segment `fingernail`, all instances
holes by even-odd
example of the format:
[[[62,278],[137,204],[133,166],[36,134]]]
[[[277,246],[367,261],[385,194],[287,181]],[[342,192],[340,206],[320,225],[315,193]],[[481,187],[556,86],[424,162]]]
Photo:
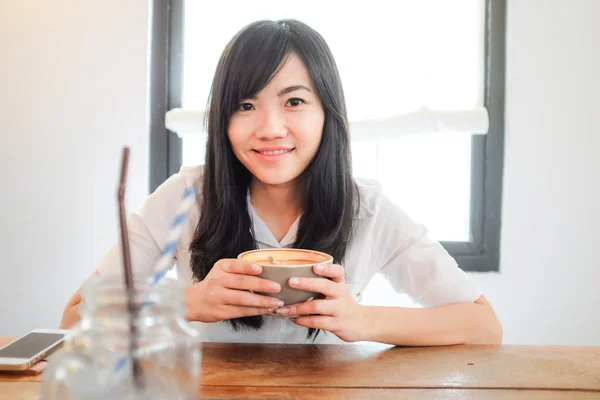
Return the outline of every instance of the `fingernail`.
[[[289,309],[287,308],[280,308],[276,310],[276,313],[279,314],[285,314],[289,312]]]
[[[281,288],[279,284],[275,282],[273,282],[269,283],[269,285],[270,289],[280,291]]]
[[[290,278],[289,283],[292,285],[298,285],[300,282],[299,278],[298,278],[292,277],[294,278]]]
[[[272,302],[273,305],[277,307],[282,307],[284,304],[284,302],[278,299],[273,299]]]
[[[254,264],[252,264],[251,269],[252,267],[252,271],[256,272],[260,271],[260,267],[261,269],[260,265]]]
[[[320,264],[319,264],[317,265],[316,266],[316,270],[322,272],[324,270],[324,266]]]

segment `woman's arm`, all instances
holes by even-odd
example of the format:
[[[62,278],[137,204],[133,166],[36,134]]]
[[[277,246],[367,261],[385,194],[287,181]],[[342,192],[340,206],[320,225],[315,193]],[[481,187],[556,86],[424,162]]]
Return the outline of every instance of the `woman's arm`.
[[[368,307],[364,310],[368,323],[369,336],[378,341],[394,344],[411,345],[440,345],[466,343],[501,343],[503,335],[502,327],[491,305],[477,286],[473,278],[460,268],[456,261],[438,241],[432,238],[424,225],[415,221],[405,212],[384,196],[381,201],[377,220],[380,234],[375,240],[382,267],[380,271],[387,279],[397,292],[407,294],[423,308],[380,307]]]
[[[82,288],[81,286],[71,298],[65,307],[61,321],[59,327],[61,329],[69,329],[76,323],[80,321],[79,307],[82,301],[81,292]],[[98,271],[95,271],[90,278],[98,275]]]
[[[365,320],[363,340],[405,346],[428,346],[462,344],[501,344],[503,336],[503,329],[491,305],[482,295],[474,303],[458,303],[428,308],[375,307],[367,306],[363,308]]]
[[[326,298],[280,308],[275,311],[281,315],[292,316],[295,323],[302,326],[330,331],[341,339],[349,342],[362,341],[370,341],[405,346],[432,346],[462,344],[501,344],[503,335],[502,328],[489,302],[482,296],[473,302],[457,302],[424,308],[380,307],[366,306],[356,303],[348,286],[344,284],[345,275],[343,266],[338,265],[328,265],[320,268],[315,266],[314,273],[330,279],[310,278],[306,277],[295,279],[290,279],[289,284],[294,288],[322,293]]]
[[[161,255],[161,251],[182,197],[188,185],[185,177],[181,174],[175,174],[169,178],[153,193],[147,197],[141,209],[131,214],[127,221],[130,249],[131,262],[135,279],[143,279],[151,275],[155,264]],[[104,279],[122,279],[123,270],[122,263],[122,253],[120,243],[116,242],[109,250],[97,267],[92,276],[98,275]],[[67,329],[73,326],[80,319],[79,308],[82,301],[82,291],[80,287],[66,305],[63,312],[60,328]]]
[[[360,219],[354,243],[361,250],[352,255],[370,251],[370,257],[348,258],[346,261],[352,270],[347,272],[341,265],[316,266],[313,271],[319,275],[330,279],[302,278],[290,280],[288,284],[294,288],[323,294],[324,298],[276,309],[279,314],[293,317],[293,321],[300,326],[326,330],[349,342],[360,341],[370,341],[407,346],[428,346],[473,343],[501,343],[503,334],[501,325],[492,307],[471,277],[460,268],[455,260],[440,243],[429,236],[426,227],[415,221],[380,191],[365,186],[361,198],[370,213],[369,217]],[[408,295],[412,300],[424,308],[382,307],[363,306],[356,301],[348,286],[344,284],[347,274],[354,285],[364,290],[375,273],[381,273],[397,293]]]

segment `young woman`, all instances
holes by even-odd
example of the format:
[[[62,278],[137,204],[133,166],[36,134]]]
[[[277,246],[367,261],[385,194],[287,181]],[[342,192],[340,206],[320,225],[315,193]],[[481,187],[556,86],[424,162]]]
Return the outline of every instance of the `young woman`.
[[[240,31],[225,48],[215,73],[209,107],[206,165],[182,169],[151,194],[140,211],[129,218],[132,263],[137,277],[151,273],[185,188],[193,185],[199,191],[197,205],[192,211],[176,256],[181,276],[186,282],[187,319],[197,322],[204,341],[222,341],[295,343],[372,341],[401,345],[437,345],[467,343],[501,343],[503,330],[489,302],[439,243],[429,238],[426,229],[389,200],[376,182],[353,178],[351,171],[350,140],[343,90],[334,59],[324,39],[309,26],[294,20],[254,22]],[[240,253],[254,248],[302,247],[332,254],[335,265],[315,266],[314,272],[329,279],[291,278],[289,285],[324,294],[322,298],[284,308],[276,299],[255,292],[277,293],[280,285],[257,277],[261,268],[235,258]],[[360,294],[376,273],[384,274],[397,292],[411,295],[423,308],[369,307],[359,304]],[[116,244],[94,272],[104,277],[121,274],[120,249]],[[78,318],[77,309],[81,299],[78,291],[66,307],[61,327],[70,327]],[[300,316],[296,318],[279,318],[265,315],[275,310],[282,316]]]

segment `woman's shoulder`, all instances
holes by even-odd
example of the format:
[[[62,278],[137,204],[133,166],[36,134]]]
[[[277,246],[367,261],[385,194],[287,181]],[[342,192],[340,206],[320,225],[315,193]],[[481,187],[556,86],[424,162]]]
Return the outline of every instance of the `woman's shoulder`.
[[[370,217],[372,217],[376,214],[380,207],[383,196],[382,185],[376,180],[364,178],[354,178],[358,194],[359,205],[358,214],[359,219]]]
[[[193,186],[200,190],[201,180],[202,176],[203,178],[205,168],[204,165],[196,165],[192,166],[182,166],[177,174],[174,174],[184,181],[186,187],[191,187]]]
[[[187,166],[181,167],[179,171],[168,178],[148,196],[140,212],[142,217],[148,216],[152,219],[156,219],[158,215],[165,216],[165,217],[175,213],[181,200],[189,188],[194,188],[199,194],[201,191],[201,183],[204,170],[204,166],[199,165],[197,166]]]
[[[197,192],[201,191],[202,178],[204,174],[204,165],[197,165],[195,166],[182,166],[179,171],[168,178],[154,191],[151,196],[170,197],[176,197],[181,194],[182,194],[189,188],[195,188]]]
[[[413,219],[396,200],[392,200],[385,192],[381,183],[373,179],[359,178],[355,178],[355,181],[359,196],[360,205],[358,211],[358,219],[364,219],[371,218],[375,224],[379,224],[386,225],[393,224],[404,227],[412,225],[416,223]]]

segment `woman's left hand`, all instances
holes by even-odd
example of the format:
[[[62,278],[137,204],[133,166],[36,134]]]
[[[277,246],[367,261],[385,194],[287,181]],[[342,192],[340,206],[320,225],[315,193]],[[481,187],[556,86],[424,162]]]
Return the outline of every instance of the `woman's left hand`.
[[[300,326],[325,330],[331,332],[344,341],[351,342],[362,340],[360,327],[366,323],[365,307],[355,302],[349,288],[345,283],[343,266],[333,264],[326,265],[314,265],[313,270],[316,274],[331,279],[313,278],[290,278],[289,285],[294,288],[324,294],[325,299],[316,299],[303,303],[282,307],[275,311],[282,316],[294,316],[293,321]]]

